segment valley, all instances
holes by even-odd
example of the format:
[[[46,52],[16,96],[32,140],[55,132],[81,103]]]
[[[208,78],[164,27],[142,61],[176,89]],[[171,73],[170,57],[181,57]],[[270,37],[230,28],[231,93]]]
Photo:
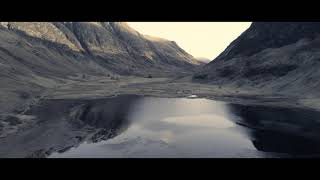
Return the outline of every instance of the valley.
[[[154,135],[155,139],[150,140],[151,151],[156,147],[179,146],[178,149],[193,143],[177,132],[194,132],[198,140],[226,135],[227,148],[242,147],[236,152],[230,151],[227,157],[258,157],[319,156],[320,150],[308,151],[311,147],[320,145],[318,133],[320,105],[319,82],[319,54],[320,50],[318,33],[320,29],[319,23],[255,23],[235,40],[214,60],[207,64],[199,61],[179,47],[176,42],[140,34],[123,22],[25,22],[0,22],[0,157],[48,157],[53,154],[58,157],[57,153],[63,153],[87,143],[106,143],[110,139],[116,139],[124,133],[137,147],[137,152],[143,151],[143,142],[147,141],[144,133],[142,138],[135,133],[127,130],[132,124],[127,124],[132,108],[140,107],[142,115],[137,119],[145,119],[144,113],[158,117],[156,124],[132,123],[139,126],[151,125],[142,129],[149,132],[159,124],[166,127],[165,135],[179,138],[178,144],[158,141],[163,132]],[[203,135],[197,126],[187,128],[189,114],[194,122],[198,120],[208,123],[206,118],[217,120],[222,117],[222,124],[234,124],[219,130],[220,126],[213,125],[212,129],[202,129],[209,134]],[[184,152],[186,157],[218,157],[224,155],[220,148],[216,149],[217,145],[225,146],[218,137],[212,144],[213,152],[196,149],[194,154],[188,156],[188,152]],[[179,119],[186,118],[184,123],[168,127],[165,121],[173,117]],[[127,141],[117,156],[144,156],[144,154],[127,154]],[[164,148],[158,155],[178,157],[183,154],[171,155],[177,151]],[[293,151],[284,147],[274,148],[287,141]],[[201,110],[203,104],[207,105],[208,111]],[[135,104],[140,101],[147,102],[147,105]],[[237,144],[233,137],[244,143]],[[163,118],[158,111],[169,116]],[[113,146],[106,145],[111,153]],[[205,148],[205,144],[200,143],[199,147]],[[88,153],[80,148],[79,153]],[[100,153],[99,147],[92,147]],[[277,141],[278,135],[284,138]],[[150,106],[151,110],[143,111]]]

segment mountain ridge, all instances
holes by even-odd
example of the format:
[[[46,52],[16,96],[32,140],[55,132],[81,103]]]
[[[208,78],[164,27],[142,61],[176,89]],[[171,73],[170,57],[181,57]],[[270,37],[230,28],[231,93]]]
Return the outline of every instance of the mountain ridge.
[[[218,57],[195,73],[193,77],[194,82],[213,84],[221,86],[229,86],[235,89],[256,89],[256,92],[263,94],[282,94],[288,96],[303,96],[317,97],[320,95],[315,89],[320,88],[320,83],[316,79],[320,78],[320,74],[317,69],[320,68],[320,64],[318,59],[320,59],[320,40],[319,36],[320,32],[320,23],[316,22],[254,22],[251,26],[228,46]]]

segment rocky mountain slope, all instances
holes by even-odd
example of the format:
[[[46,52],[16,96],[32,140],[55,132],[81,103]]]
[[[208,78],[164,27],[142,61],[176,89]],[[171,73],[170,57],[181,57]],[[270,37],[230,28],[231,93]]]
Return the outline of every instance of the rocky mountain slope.
[[[319,87],[320,89],[320,81],[317,80],[320,78],[320,39],[319,35],[320,31],[320,23],[316,22],[255,22],[243,33],[235,40],[214,60],[205,66],[193,76],[193,81],[213,84],[221,86],[229,86],[235,89],[239,88],[246,89],[255,89],[262,94],[281,94],[289,96],[302,96],[309,97],[320,96]]]
[[[164,76],[174,76],[192,73],[199,63],[198,61],[179,47],[175,42],[163,39],[145,36],[131,28],[126,23],[116,22],[4,22],[0,22],[0,111],[10,110],[23,100],[25,101],[40,91],[58,86],[62,82],[67,82],[75,79],[79,80],[88,79],[94,76],[105,77],[120,75],[128,75],[147,76],[152,75],[153,77]]]
[[[52,23],[46,22],[2,22],[2,30],[8,30],[2,33],[11,33],[21,37],[21,42],[33,40],[34,44],[38,41],[47,42],[47,48],[52,48],[53,45],[60,47],[60,51],[70,51],[74,54],[86,56],[86,59],[103,60],[99,65],[106,69],[112,70],[120,74],[130,74],[143,75],[150,69],[150,73],[155,72],[165,74],[174,70],[180,69],[175,73],[186,72],[193,69],[199,62],[194,58],[183,50],[173,41],[157,38],[152,38],[142,35],[130,27],[126,23],[120,22],[56,22]]]

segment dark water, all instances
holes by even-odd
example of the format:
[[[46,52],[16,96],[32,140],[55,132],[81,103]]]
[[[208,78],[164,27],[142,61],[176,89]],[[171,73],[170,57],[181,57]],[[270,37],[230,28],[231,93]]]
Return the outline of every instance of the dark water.
[[[88,125],[102,130],[88,141],[84,141],[79,145],[62,152],[51,152],[50,158],[118,158],[127,157],[131,158],[150,157],[176,157],[180,158],[225,157],[237,158],[276,157],[312,157],[320,155],[320,112],[301,109],[294,109],[258,106],[248,106],[226,103],[212,100],[202,99],[174,98],[163,98],[143,97],[131,95],[126,95],[108,99],[95,101],[73,108],[69,116],[79,126]]]

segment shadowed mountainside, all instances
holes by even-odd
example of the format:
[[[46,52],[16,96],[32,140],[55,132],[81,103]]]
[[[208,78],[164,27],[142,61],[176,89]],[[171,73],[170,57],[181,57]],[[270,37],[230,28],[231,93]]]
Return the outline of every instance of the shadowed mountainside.
[[[235,40],[214,60],[205,66],[193,76],[193,81],[219,85],[228,86],[235,88],[256,88],[261,94],[276,93],[295,96],[300,95],[320,96],[319,90],[320,82],[316,80],[320,78],[320,74],[318,70],[320,67],[320,39],[318,35],[320,32],[320,23],[314,22],[258,22],[252,24],[249,29],[244,32]]]

